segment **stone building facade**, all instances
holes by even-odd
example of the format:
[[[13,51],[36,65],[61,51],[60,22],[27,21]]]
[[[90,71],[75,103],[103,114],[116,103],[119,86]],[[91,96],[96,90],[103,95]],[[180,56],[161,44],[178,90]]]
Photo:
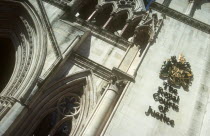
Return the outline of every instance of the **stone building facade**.
[[[0,52],[1,58],[0,79],[0,135],[11,136],[69,136],[147,136],[208,136],[210,132],[210,107],[209,103],[210,57],[210,0],[157,0],[150,5],[151,0],[0,0]],[[158,77],[164,61],[182,53],[189,64],[193,73],[193,81],[187,90],[181,86],[169,86],[177,91],[175,96],[170,92],[162,93],[160,88],[164,86],[167,80]],[[170,104],[171,109],[164,112],[160,107],[165,105],[163,101],[154,97],[158,90],[162,99],[167,93],[177,98],[175,106]]]

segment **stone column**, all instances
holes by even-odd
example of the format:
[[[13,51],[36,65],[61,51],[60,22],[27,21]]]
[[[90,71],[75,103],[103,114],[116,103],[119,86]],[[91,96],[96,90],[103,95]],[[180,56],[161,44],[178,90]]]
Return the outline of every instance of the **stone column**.
[[[86,21],[88,22],[91,21],[92,18],[94,17],[98,14],[102,7],[98,5],[95,10],[88,18]]]
[[[103,29],[107,29],[106,28],[110,22],[111,22],[114,17],[115,14],[113,12],[110,17],[103,27]]]
[[[125,31],[128,27],[131,21],[129,19],[126,24],[122,30],[122,33],[121,31],[120,36],[122,36],[123,35]]]
[[[189,3],[187,8],[185,12],[186,15],[190,16],[192,12],[192,8],[193,9],[195,4],[195,0],[189,0]]]
[[[96,107],[96,109],[92,115],[88,123],[86,128],[85,129],[82,134],[84,136],[99,136],[103,129],[108,119],[111,114],[113,109],[114,109],[116,103],[122,91],[125,86],[126,83],[125,82],[121,80],[122,81],[116,81],[115,78],[103,95],[101,99]]]

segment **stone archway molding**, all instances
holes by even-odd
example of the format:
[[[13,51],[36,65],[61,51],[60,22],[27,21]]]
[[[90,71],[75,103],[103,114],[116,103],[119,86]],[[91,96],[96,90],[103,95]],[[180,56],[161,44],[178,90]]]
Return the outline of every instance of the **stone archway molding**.
[[[16,58],[15,63],[15,67],[12,75],[9,81],[3,91],[1,92],[0,97],[4,97],[13,98],[20,102],[24,97],[25,95],[31,92],[35,85],[41,73],[45,60],[47,47],[46,46],[46,34],[44,30],[43,23],[36,12],[34,8],[27,1],[11,0],[1,0],[0,3],[0,37],[6,37],[12,40],[16,52],[15,54]]]

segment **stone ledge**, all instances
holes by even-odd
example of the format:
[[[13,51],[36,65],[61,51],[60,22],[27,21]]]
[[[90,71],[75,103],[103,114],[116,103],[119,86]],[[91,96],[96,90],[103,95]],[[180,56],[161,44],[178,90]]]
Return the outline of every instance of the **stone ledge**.
[[[204,32],[210,34],[210,25],[207,24],[193,18],[186,15],[182,13],[167,7],[156,2],[155,2],[151,5],[151,9],[153,9],[162,13],[166,14],[166,15],[178,20],[186,24],[191,26]]]
[[[108,81],[110,78],[110,77],[112,74],[111,70],[105,67],[104,66],[97,63],[91,60],[80,55],[76,53],[72,53],[71,57],[74,62],[79,65],[83,67],[91,70],[97,75],[103,79]]]
[[[76,18],[76,23],[77,23],[89,29],[93,32],[96,33],[95,35],[103,39],[104,40],[109,41],[117,47],[121,49],[126,50],[131,44],[132,46],[132,43],[128,41],[123,38],[113,34],[97,26],[95,26],[95,25],[85,21],[86,20],[79,19],[81,18]]]

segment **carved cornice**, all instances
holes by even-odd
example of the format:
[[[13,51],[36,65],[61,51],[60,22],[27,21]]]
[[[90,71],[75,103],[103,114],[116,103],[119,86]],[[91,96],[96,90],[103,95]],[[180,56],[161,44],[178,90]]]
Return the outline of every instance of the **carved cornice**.
[[[103,79],[107,80],[107,82],[112,74],[112,71],[109,69],[100,64],[97,63],[91,60],[80,55],[76,53],[72,53],[71,57],[70,57],[76,64],[85,68],[90,69],[97,75]]]
[[[119,69],[115,67],[112,69],[112,73],[116,76],[121,79],[127,80],[133,82],[135,81],[135,78],[134,77]]]
[[[207,24],[195,19],[184,14],[172,9],[160,4],[156,2],[154,2],[151,6],[151,8],[162,13],[166,14],[166,15],[171,17],[184,23],[191,26],[204,32],[210,34],[210,25]]]
[[[109,69],[104,66],[93,61],[80,55],[76,53],[72,53],[71,58],[76,64],[77,65],[81,66],[85,68],[90,69],[98,76],[101,78],[107,80],[105,81],[109,81],[113,75],[117,77],[117,78],[121,80],[125,80],[133,82],[135,81],[134,77],[124,72],[119,69],[114,67],[112,70]]]

